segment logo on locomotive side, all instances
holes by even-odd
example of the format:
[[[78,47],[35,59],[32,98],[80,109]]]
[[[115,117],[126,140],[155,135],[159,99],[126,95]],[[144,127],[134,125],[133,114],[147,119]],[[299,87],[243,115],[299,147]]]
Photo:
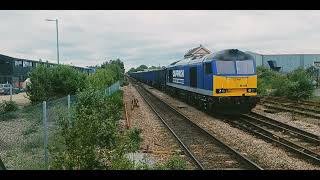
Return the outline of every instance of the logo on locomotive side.
[[[184,70],[173,70],[173,77],[185,78],[184,77]]]
[[[184,78],[183,80],[184,76],[184,70],[173,70],[173,75],[172,73],[173,78],[173,82],[176,83],[180,84],[184,84]]]

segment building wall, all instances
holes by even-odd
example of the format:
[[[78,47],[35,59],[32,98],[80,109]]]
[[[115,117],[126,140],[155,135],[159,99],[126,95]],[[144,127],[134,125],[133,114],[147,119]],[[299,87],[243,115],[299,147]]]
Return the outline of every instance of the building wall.
[[[280,71],[287,72],[289,72],[295,69],[296,69],[301,66],[300,57],[301,59],[300,55],[263,55],[263,65],[269,68],[268,61],[274,60],[272,61],[276,61],[276,65],[281,67]]]
[[[309,67],[313,65],[313,62],[318,61],[320,61],[320,54],[306,54],[308,55],[304,55],[304,67]]]
[[[262,64],[262,62],[263,56],[260,54],[252,52],[245,52],[251,55],[255,58],[256,64],[256,66],[261,66]]]
[[[294,70],[300,67],[309,68],[307,67],[313,66],[314,61],[320,61],[320,54],[287,54],[267,55],[262,55],[257,53],[251,52],[246,52],[252,55],[255,59],[256,61],[256,65],[258,66],[262,65],[266,67],[269,67],[268,61],[272,60],[277,62],[277,66],[278,66],[282,67],[280,71],[285,72],[289,72]]]

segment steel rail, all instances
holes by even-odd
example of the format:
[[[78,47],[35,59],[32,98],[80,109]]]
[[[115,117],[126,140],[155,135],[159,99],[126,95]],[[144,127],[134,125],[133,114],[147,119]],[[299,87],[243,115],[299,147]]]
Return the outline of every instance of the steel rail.
[[[293,126],[287,124],[276,120],[260,114],[253,112],[248,113],[250,114],[241,114],[249,118],[256,118],[256,120],[258,120],[262,123],[269,124],[275,127],[280,128],[283,130],[289,131],[307,139],[311,141],[314,141],[320,144],[320,136],[316,135]]]
[[[316,109],[315,109],[304,107],[299,104],[296,103],[300,103],[299,102],[295,102],[296,104],[294,105],[291,104],[294,103],[294,102],[284,102],[286,101],[279,102],[281,101],[276,102],[271,100],[261,100],[262,103],[266,103],[273,104],[280,106],[279,105],[289,108],[296,109],[307,112],[319,114],[320,112],[320,110]],[[312,106],[310,107],[315,107],[313,106]],[[290,104],[287,103],[292,103]]]
[[[304,157],[312,162],[317,165],[320,165],[320,155],[295,143],[290,140],[288,140],[280,135],[274,133],[267,129],[256,124],[252,122],[252,119],[248,120],[249,119],[243,116],[238,120],[234,119],[231,122],[239,126],[243,129],[248,131],[255,135],[256,135],[262,138],[280,145],[293,152]]]
[[[139,86],[137,87],[140,88],[140,91],[138,91],[145,100],[147,103],[164,123],[172,133],[175,137],[188,153],[194,160],[198,165],[198,167],[203,167],[199,169],[206,169],[201,164],[200,162],[190,150],[183,142],[174,131],[165,121],[153,106],[148,101],[141,92],[141,89],[142,89],[148,94],[154,98],[158,101],[162,103],[166,106],[172,111],[173,111],[178,115],[184,118],[186,122],[197,128],[202,133],[209,137],[219,144],[219,146],[228,151],[234,157],[243,164],[247,164],[245,165],[249,167],[248,169],[257,169],[262,170],[262,168],[247,158],[242,155],[237,151],[233,149],[215,137],[210,133],[191,121],[191,120],[182,114],[174,108],[157,97],[155,96],[143,87]]]

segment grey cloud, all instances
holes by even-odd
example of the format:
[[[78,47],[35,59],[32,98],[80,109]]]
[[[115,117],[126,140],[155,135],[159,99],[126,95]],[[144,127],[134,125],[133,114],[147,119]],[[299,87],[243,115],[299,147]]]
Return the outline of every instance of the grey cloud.
[[[38,59],[48,59],[54,62],[56,58],[55,39],[55,23],[43,21],[47,18],[59,18],[60,49],[62,61],[82,66],[100,64],[107,59],[122,58],[127,69],[141,64],[154,65],[165,65],[177,59],[181,59],[186,50],[203,43],[211,50],[216,51],[228,48],[237,48],[264,53],[294,53],[298,52],[319,53],[320,37],[319,33],[320,27],[320,11],[0,11],[1,26],[0,31],[0,53],[23,58]]]

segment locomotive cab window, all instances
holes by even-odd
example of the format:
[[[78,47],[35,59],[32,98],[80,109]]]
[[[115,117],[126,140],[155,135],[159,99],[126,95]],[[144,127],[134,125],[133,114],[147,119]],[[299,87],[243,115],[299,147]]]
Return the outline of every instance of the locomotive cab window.
[[[245,60],[243,61],[236,61],[237,73],[238,74],[252,74],[256,73],[254,71],[254,67],[253,60]]]
[[[216,61],[217,73],[218,74],[236,74],[235,65],[234,61]]]
[[[205,63],[205,73],[206,75],[211,74],[212,74],[212,63]]]

